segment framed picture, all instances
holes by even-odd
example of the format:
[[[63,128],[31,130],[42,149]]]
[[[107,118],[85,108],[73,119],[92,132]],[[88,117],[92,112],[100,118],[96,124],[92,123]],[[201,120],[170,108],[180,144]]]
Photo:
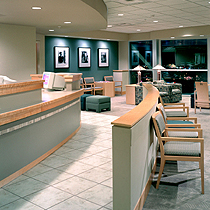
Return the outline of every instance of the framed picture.
[[[91,66],[90,62],[91,58],[91,48],[79,48],[79,58],[78,56],[79,62],[79,67],[89,67]]]
[[[98,56],[99,62],[98,60],[99,64],[99,67],[108,67],[109,65],[109,49],[98,49]]]
[[[55,68],[69,68],[69,47],[55,47]]]
[[[139,51],[137,50],[132,50],[132,66],[136,66],[139,65]]]

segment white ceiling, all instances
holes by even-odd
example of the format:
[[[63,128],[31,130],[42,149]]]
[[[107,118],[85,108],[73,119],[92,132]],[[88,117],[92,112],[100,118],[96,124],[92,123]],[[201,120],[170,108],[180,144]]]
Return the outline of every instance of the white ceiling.
[[[56,0],[0,0],[0,23],[33,26],[37,28],[37,33],[61,35],[67,35],[71,33],[85,31],[93,31],[100,30],[110,32],[119,32],[125,34],[131,34],[161,30],[168,29],[177,29],[181,24],[184,28],[187,27],[210,25],[210,5],[207,0],[104,0],[104,2],[101,0],[64,0],[60,1]],[[104,5],[103,12],[106,11],[106,5],[107,7],[107,22],[105,16],[98,12]],[[41,6],[43,10],[31,10],[31,6]],[[68,25],[63,24],[64,21],[71,21],[72,23]],[[48,29],[53,29],[56,31],[49,33]],[[106,28],[107,24],[113,26],[110,28]],[[119,18],[119,13],[125,14]],[[158,23],[154,23],[153,20],[158,20]],[[93,5],[98,6],[94,10]],[[103,3],[98,5],[99,1]],[[142,30],[140,32],[136,30],[138,29]]]
[[[107,28],[106,31],[118,32],[127,33],[140,33],[136,30],[138,29],[142,30],[139,32],[148,32],[167,29],[179,28],[179,26],[188,27],[210,25],[210,5],[207,0],[103,0],[107,6],[108,10],[108,25],[112,25],[112,28]],[[158,20],[158,23],[154,23],[153,20]],[[125,14],[119,17],[118,14]]]

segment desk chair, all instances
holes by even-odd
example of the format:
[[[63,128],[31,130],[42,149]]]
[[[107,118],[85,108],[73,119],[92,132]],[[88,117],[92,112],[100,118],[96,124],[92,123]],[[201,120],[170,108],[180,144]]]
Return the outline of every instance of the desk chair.
[[[153,123],[156,135],[157,136],[160,148],[161,160],[159,174],[156,186],[156,189],[158,189],[161,178],[164,168],[166,160],[173,161],[190,161],[199,162],[199,167],[201,171],[201,193],[204,194],[204,140],[202,137],[202,131],[201,129],[197,130],[198,134],[198,138],[176,137],[168,136],[168,130],[175,129],[173,130],[180,133],[180,129],[176,128],[166,128],[165,125],[163,118],[160,112],[159,111],[155,113],[152,116]],[[193,129],[186,129],[189,130],[195,130]],[[186,130],[182,128],[181,128],[181,130]]]
[[[120,94],[122,95],[122,81],[114,81],[114,80],[113,76],[104,76],[104,80],[106,81],[115,82],[115,89],[118,88],[120,88],[121,89]]]

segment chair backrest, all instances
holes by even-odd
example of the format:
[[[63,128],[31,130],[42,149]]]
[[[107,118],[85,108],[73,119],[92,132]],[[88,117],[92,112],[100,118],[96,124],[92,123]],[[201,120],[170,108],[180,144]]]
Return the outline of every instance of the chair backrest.
[[[85,84],[91,84],[95,82],[94,79],[94,77],[86,77],[88,78],[84,78]]]
[[[209,102],[209,98],[208,87],[208,83],[206,82],[195,82],[195,84],[197,95],[197,99],[199,103],[199,101],[204,102]]]
[[[155,130],[156,135],[159,139],[164,133],[165,131],[165,123],[162,115],[159,111],[157,112],[156,112],[152,115],[153,123]]]
[[[162,104],[160,102],[157,106],[158,109],[162,115],[165,123],[167,123],[167,119],[166,121],[167,116],[164,108]]]
[[[107,81],[114,81],[113,76],[104,76],[104,80]]]

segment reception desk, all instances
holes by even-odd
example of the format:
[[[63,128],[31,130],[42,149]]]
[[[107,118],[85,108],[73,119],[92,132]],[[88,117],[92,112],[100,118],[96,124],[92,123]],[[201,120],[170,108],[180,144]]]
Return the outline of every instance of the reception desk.
[[[0,116],[0,184],[0,188],[28,170],[40,162],[56,150],[70,139],[79,130],[80,126],[81,111],[80,106],[80,96],[83,94],[84,90],[66,91],[49,91],[41,89],[44,81],[41,80],[37,81],[30,81],[4,85],[0,85],[0,100],[5,102],[8,100],[13,103],[10,107],[0,104],[1,111]],[[21,98],[20,102],[16,101],[19,97]]]

